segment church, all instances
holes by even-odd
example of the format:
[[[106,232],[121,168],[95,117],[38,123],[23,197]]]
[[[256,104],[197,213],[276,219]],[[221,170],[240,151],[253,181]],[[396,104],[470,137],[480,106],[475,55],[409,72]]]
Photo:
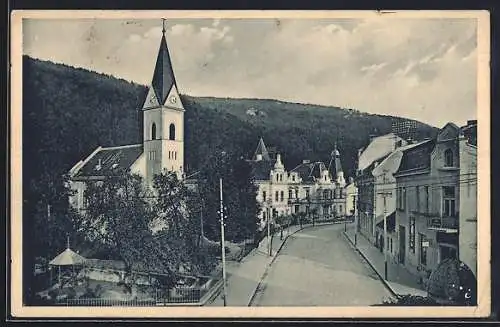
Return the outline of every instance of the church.
[[[189,177],[185,175],[184,154],[184,117],[185,109],[180,98],[167,44],[164,25],[151,83],[142,107],[143,123],[143,143],[111,147],[98,147],[87,157],[77,163],[69,172],[69,187],[76,192],[70,199],[71,206],[80,211],[85,210],[85,191],[87,182],[103,180],[107,176],[117,176],[127,173],[137,174],[143,177],[146,184],[151,186],[154,176],[165,170],[177,174],[178,178],[187,182]],[[274,218],[281,215],[304,213],[309,217],[328,218],[345,216],[347,212],[345,182],[340,159],[340,154],[336,146],[332,154],[328,166],[321,162],[312,162],[305,160],[298,166],[289,171],[286,170],[279,153],[271,155],[261,137],[253,158],[247,161],[252,165],[258,190],[256,198],[261,206],[259,217],[263,226],[268,218]]]
[[[81,210],[85,208],[84,192],[88,181],[102,180],[106,176],[116,176],[127,172],[142,175],[147,185],[151,185],[154,176],[165,170],[176,173],[179,179],[184,179],[184,114],[185,110],[180,97],[167,45],[165,25],[163,26],[162,35],[151,83],[148,88],[148,92],[142,107],[143,121],[143,143],[112,147],[98,147],[88,156],[72,167],[69,173],[70,187],[76,194],[70,198],[70,203],[74,208]]]

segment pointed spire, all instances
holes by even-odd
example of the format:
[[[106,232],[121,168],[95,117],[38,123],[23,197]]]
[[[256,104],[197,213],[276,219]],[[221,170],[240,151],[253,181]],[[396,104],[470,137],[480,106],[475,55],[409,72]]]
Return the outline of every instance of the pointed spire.
[[[70,239],[68,233],[67,235],[67,247],[69,250],[70,246]]]
[[[271,159],[270,157],[267,149],[262,138],[262,136],[259,141],[258,145],[253,157],[253,160],[265,160],[270,161]]]
[[[152,80],[152,86],[154,90],[160,105],[164,104],[169,92],[174,85],[176,86],[176,83],[171,61],[166,40],[166,36],[165,19],[162,19],[162,36]]]

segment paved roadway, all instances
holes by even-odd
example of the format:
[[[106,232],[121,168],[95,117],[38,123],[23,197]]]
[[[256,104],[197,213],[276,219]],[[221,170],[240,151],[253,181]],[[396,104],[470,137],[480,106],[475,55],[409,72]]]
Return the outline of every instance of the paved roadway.
[[[271,266],[265,279],[262,291],[255,296],[252,306],[365,306],[380,303],[391,295],[372,269],[347,241],[342,233],[345,228],[342,224],[310,228],[290,236],[277,258]]]

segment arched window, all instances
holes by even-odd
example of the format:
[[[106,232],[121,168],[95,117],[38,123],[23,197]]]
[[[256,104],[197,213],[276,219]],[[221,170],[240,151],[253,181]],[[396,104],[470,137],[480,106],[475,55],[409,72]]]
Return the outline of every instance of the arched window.
[[[154,123],[152,123],[151,130],[151,139],[154,140],[156,139],[156,124]]]
[[[445,167],[452,167],[454,166],[453,161],[453,151],[451,149],[447,149],[444,154],[445,158]]]
[[[172,122],[172,124],[170,124],[169,129],[169,140],[175,140],[175,126]]]

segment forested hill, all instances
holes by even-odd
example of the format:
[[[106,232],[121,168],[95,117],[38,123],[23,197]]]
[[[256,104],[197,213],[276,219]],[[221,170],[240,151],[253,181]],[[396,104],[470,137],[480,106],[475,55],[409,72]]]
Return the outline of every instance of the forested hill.
[[[146,87],[109,76],[63,65],[25,57],[23,63],[23,144],[24,180],[32,183],[66,173],[77,161],[85,157],[100,145],[107,146],[140,143],[142,139],[142,117],[139,110],[146,95]],[[275,147],[281,152],[286,166],[290,169],[304,159],[327,161],[336,141],[341,152],[345,175],[351,177],[354,171],[357,149],[367,144],[371,133],[383,134],[390,131],[392,117],[369,114],[350,109],[290,103],[272,100],[193,97],[184,95],[182,99],[186,109],[185,150],[187,168],[192,170],[203,164],[205,157],[216,148],[241,151],[242,155],[251,156],[261,135],[268,147]],[[418,132],[420,138],[436,134],[436,128],[419,123]]]

